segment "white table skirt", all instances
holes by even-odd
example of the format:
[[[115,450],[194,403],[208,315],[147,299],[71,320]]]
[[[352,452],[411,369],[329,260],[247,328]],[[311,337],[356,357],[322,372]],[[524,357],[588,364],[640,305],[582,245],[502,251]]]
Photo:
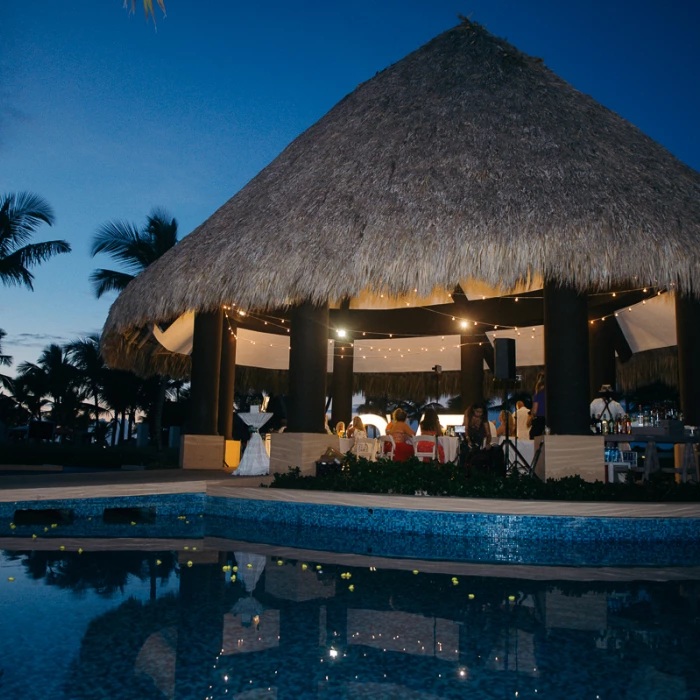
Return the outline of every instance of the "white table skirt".
[[[270,459],[261,436],[257,431],[261,427],[274,415],[271,413],[238,413],[239,417],[249,426],[255,428],[256,432],[252,433],[249,440],[238,468],[233,473],[234,476],[238,476],[265,475],[269,474]]]
[[[443,447],[445,462],[453,462],[457,459],[459,452],[459,438],[448,436],[442,436],[438,438],[439,445]]]
[[[535,440],[523,440],[519,439],[517,440],[513,437],[509,438],[512,445],[517,447],[517,451],[519,452],[523,459],[527,461],[528,465],[531,465],[534,458],[535,450]],[[502,435],[498,441],[502,444],[505,439]],[[513,456],[510,457],[512,462]]]

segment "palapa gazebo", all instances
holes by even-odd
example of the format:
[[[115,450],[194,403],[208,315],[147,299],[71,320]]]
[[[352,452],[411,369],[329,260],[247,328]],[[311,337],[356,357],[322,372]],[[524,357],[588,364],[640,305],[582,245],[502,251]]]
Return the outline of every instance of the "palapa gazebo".
[[[589,332],[593,318],[614,317],[615,309],[659,292],[675,292],[682,402],[689,420],[700,422],[700,369],[690,349],[700,340],[699,284],[700,260],[700,176],[630,123],[563,81],[538,59],[526,55],[477,24],[466,20],[359,86],[299,137],[218,211],[130,284],[112,306],[105,328],[106,345],[151,323],[169,322],[187,311],[196,311],[192,375],[196,433],[216,434],[223,306],[280,315],[290,328],[290,432],[315,433],[323,431],[327,347],[332,329],[350,329],[344,341],[350,353],[353,328],[373,333],[446,333],[450,307],[471,318],[512,325],[544,323],[548,424],[561,435],[588,432],[589,372]],[[482,365],[483,351],[477,343],[464,342],[463,365]],[[493,287],[502,297],[475,299],[463,292],[474,283]],[[225,375],[232,373],[231,338],[223,343]],[[614,368],[614,329],[601,335]],[[378,299],[394,299],[394,311],[376,310]],[[593,310],[591,292],[611,292]],[[502,302],[519,289],[521,306]],[[424,314],[426,307],[447,309],[447,313]],[[233,403],[224,388],[222,406]]]

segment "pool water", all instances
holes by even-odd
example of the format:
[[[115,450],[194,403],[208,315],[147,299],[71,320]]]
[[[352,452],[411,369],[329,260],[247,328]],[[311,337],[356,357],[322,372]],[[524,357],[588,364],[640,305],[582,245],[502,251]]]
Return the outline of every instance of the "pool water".
[[[500,575],[467,576],[449,564],[425,564],[431,571],[419,571],[420,564],[249,545],[242,551],[226,551],[224,547],[178,545],[179,551],[151,551],[157,544],[147,540],[147,550],[120,551],[124,540],[99,542],[100,551],[79,551],[75,541],[64,549],[0,552],[0,698],[68,700],[232,699],[439,698],[672,698],[676,700],[700,698],[700,574],[696,568],[674,570],[667,581],[662,573],[643,569],[582,570],[553,568],[552,573],[571,580],[550,579],[545,568],[490,567],[483,571]]]

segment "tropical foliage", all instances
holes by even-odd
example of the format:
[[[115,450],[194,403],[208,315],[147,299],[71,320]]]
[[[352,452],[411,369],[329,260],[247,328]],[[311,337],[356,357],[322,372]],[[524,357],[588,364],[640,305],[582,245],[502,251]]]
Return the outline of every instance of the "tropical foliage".
[[[155,208],[148,216],[145,224],[141,229],[126,221],[114,220],[102,225],[94,235],[91,253],[94,256],[101,253],[107,254],[123,266],[123,270],[96,269],[90,277],[97,298],[110,291],[122,292],[131,280],[177,244],[177,221],[162,208]],[[153,385],[154,397],[153,427],[157,447],[161,448],[161,430],[163,406],[166,396],[168,381],[167,377],[157,377]],[[123,387],[115,387],[116,392]]]
[[[2,351],[2,341],[6,334],[4,330],[0,329],[0,366],[10,366],[12,362],[12,356],[4,355]],[[5,388],[11,390],[12,386],[12,381],[10,377],[4,374],[0,374],[0,386]]]
[[[43,198],[27,192],[0,195],[0,282],[6,286],[21,285],[33,289],[33,276],[29,268],[47,260],[58,254],[70,252],[70,246],[66,241],[58,240],[35,243],[29,242],[38,227],[43,223],[52,225],[54,220],[53,210]]]
[[[152,17],[155,24],[155,16],[153,0],[143,0],[143,6],[146,19]],[[164,16],[166,15],[165,3],[164,0],[157,0],[158,5],[162,11]],[[130,5],[130,12],[134,14],[135,10],[136,0],[131,0]],[[129,0],[124,0],[124,7],[125,9],[129,7]]]
[[[336,472],[321,477],[302,476],[299,468],[290,468],[287,474],[275,474],[271,488],[277,488],[372,493],[490,498],[553,500],[576,501],[700,501],[700,484],[678,483],[661,474],[644,483],[638,482],[608,484],[598,481],[591,483],[576,475],[544,482],[535,477],[524,477],[515,472],[506,477],[486,473],[467,476],[464,468],[452,463],[423,462],[415,458],[402,462],[383,460],[374,462],[348,454],[342,467]]]
[[[52,344],[44,348],[36,363],[23,362],[19,367],[17,377],[8,380],[4,394],[0,394],[0,420],[9,426],[25,426],[28,419],[39,421],[48,419],[55,423],[63,439],[70,440],[77,430],[87,434],[91,428],[95,442],[104,443],[111,424],[111,444],[115,446],[118,434],[117,425],[128,426],[127,436],[133,436],[137,412],[146,413],[155,433],[155,415],[158,413],[163,391],[169,387],[159,378],[143,379],[132,373],[108,368],[101,357],[99,335],[92,335],[63,345]],[[111,423],[105,423],[104,417],[110,413]]]
[[[176,244],[177,240],[177,221],[164,210],[156,208],[148,215],[146,223],[141,229],[131,223],[121,220],[112,220],[99,227],[93,238],[91,256],[106,253],[123,266],[123,270],[96,269],[91,276],[91,280],[95,294],[99,298],[107,292],[113,291],[118,293],[124,290],[131,280]]]

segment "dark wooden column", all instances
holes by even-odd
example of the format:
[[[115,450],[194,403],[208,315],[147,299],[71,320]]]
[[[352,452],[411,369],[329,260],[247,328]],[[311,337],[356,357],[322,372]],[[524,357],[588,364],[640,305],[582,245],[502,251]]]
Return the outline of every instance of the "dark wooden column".
[[[185,558],[180,560],[179,593],[175,609],[177,616],[177,627],[174,676],[174,700],[183,700],[195,697],[206,697],[211,680],[200,670],[210,668],[220,653],[222,644],[225,586],[220,564],[204,564],[194,563],[190,566],[185,565]]]
[[[332,388],[332,396],[331,425],[335,426],[338,421],[343,421],[347,426],[352,419],[353,373],[354,346],[352,342],[335,340],[334,345]]]
[[[700,301],[690,296],[676,294],[676,326],[678,353],[679,383],[681,408],[684,414],[684,422],[689,425],[700,425]]]
[[[192,356],[190,417],[188,433],[192,434],[207,435],[217,435],[217,425],[223,315],[223,310],[219,309],[215,311],[203,313],[197,312],[195,318]]]
[[[589,399],[591,400],[599,395],[600,387],[604,384],[609,384],[615,389],[616,381],[615,334],[617,322],[616,317],[612,316],[603,320],[595,320],[589,327]]]
[[[237,326],[234,320],[224,318],[222,333],[222,341],[219,398],[218,411],[218,433],[228,440],[232,440],[233,411],[236,362]]]
[[[317,306],[306,302],[293,307],[291,314],[289,379],[290,401],[290,411],[288,417],[288,432],[309,433],[325,433],[324,420],[325,411],[329,313],[328,305]]]
[[[550,281],[546,281],[544,287],[544,335],[546,380],[545,393],[546,423],[553,434],[568,435],[584,435],[590,433],[589,366],[587,296],[570,287],[561,287]]]
[[[484,355],[483,349],[473,335],[460,335],[460,351],[461,363],[460,382],[463,411],[473,404],[483,402],[483,385],[484,373],[483,369]]]

